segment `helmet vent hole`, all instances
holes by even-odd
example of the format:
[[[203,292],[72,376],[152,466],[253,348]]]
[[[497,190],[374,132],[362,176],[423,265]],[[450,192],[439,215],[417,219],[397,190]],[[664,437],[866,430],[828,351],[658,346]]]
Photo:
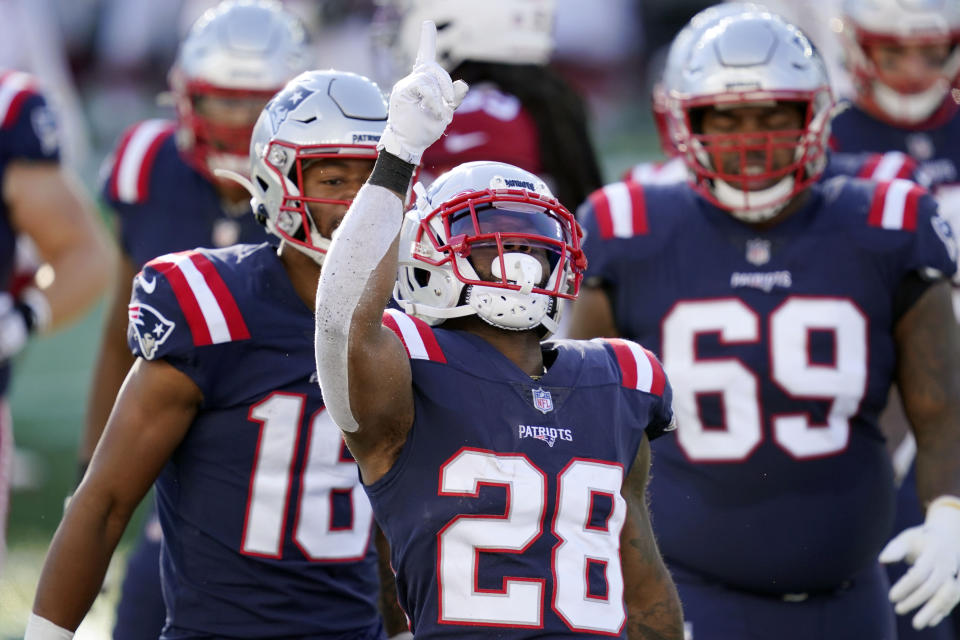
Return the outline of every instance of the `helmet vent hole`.
[[[303,124],[308,124],[317,120],[316,116],[315,116],[308,117],[310,118],[295,120]]]
[[[261,177],[257,175],[256,179],[259,186],[261,190],[265,192],[268,190],[269,186],[267,182]]]
[[[413,271],[416,282],[419,286],[423,287],[427,286],[430,276],[430,272],[424,269],[415,268]]]

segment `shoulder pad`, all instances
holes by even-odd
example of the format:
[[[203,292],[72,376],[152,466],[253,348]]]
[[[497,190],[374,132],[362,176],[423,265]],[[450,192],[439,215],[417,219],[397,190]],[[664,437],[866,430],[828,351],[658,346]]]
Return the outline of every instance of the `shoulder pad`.
[[[399,337],[411,359],[420,359],[443,363],[447,362],[431,327],[425,322],[394,309],[388,309],[384,311],[382,323]]]
[[[115,153],[107,184],[107,196],[114,201],[129,204],[140,204],[148,198],[148,193],[151,170],[159,147],[175,132],[176,125],[173,121],[154,119],[135,124],[122,136]]]
[[[33,75],[18,71],[8,71],[0,74],[0,128],[8,128],[16,122],[23,102],[31,96],[39,95]]]
[[[889,151],[891,152],[870,154],[861,168],[857,176],[863,178],[879,181],[888,181],[896,179],[911,179],[918,165],[913,158],[899,151]]]
[[[642,185],[634,181],[630,181],[613,183],[593,192],[588,198],[588,202],[592,206],[598,229],[603,239],[620,238],[627,238],[648,233],[648,226],[645,197]]]
[[[150,294],[156,285],[156,274],[162,275],[166,279],[190,328],[195,346],[200,346],[249,339],[250,334],[235,299],[212,261],[200,251],[186,251],[158,257],[147,263],[138,278],[138,287]]]
[[[633,341],[622,339],[596,338],[592,341],[603,343],[613,354],[621,374],[621,382],[622,386],[653,394],[661,397],[665,387],[666,377],[662,366],[657,358],[649,351]]]
[[[918,202],[927,191],[921,186],[911,181],[900,179],[877,183],[874,189],[867,220],[869,225],[886,229],[912,231],[916,230]]]

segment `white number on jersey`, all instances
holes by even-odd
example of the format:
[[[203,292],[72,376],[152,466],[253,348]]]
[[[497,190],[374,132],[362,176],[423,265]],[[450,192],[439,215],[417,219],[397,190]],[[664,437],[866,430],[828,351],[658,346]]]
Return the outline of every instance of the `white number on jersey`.
[[[503,486],[507,508],[503,516],[460,515],[449,522],[438,535],[440,623],[541,628],[544,606],[544,579],[529,577],[506,577],[500,590],[481,590],[477,583],[477,552],[522,553],[542,535],[546,501],[546,476],[524,456],[465,449],[441,467],[440,495],[477,497],[480,486]],[[619,633],[625,621],[622,572],[619,555],[619,539],[626,515],[626,504],[620,493],[624,471],[619,465],[592,460],[573,460],[558,477],[558,498],[552,532],[562,541],[552,551],[552,572],[556,581],[552,606],[571,630]],[[613,508],[604,526],[592,526],[589,521],[597,494],[609,497]],[[589,593],[587,578],[592,562],[602,565],[606,581],[606,594],[601,597]]]
[[[747,459],[763,439],[761,402],[758,376],[736,357],[704,359],[697,356],[696,345],[698,334],[717,333],[722,344],[752,344],[761,341],[760,317],[740,299],[679,302],[663,321],[663,365],[672,382],[678,425],[678,444],[693,461],[733,461]],[[769,349],[772,380],[793,398],[831,400],[826,424],[813,424],[808,413],[774,415],[770,421],[775,442],[797,459],[831,455],[846,449],[850,431],[849,418],[855,414],[866,391],[868,342],[866,317],[851,300],[836,298],[790,297],[769,316]],[[807,345],[812,330],[832,333],[836,360],[830,364],[812,363]],[[701,420],[698,407],[698,395],[719,395],[723,411],[723,428],[707,427]]]
[[[325,410],[321,409],[311,417],[308,441],[308,457],[301,474],[293,476],[293,468],[306,399],[304,395],[276,392],[250,408],[249,419],[262,424],[250,488],[241,550],[246,554],[279,559],[282,554],[283,536],[291,486],[294,481],[299,481],[300,488],[293,539],[307,558],[316,561],[357,561],[365,555],[373,520],[372,509],[359,481],[356,464],[340,460],[342,442],[340,431]],[[337,492],[349,496],[352,511],[349,525],[335,526],[332,520],[334,496]]]

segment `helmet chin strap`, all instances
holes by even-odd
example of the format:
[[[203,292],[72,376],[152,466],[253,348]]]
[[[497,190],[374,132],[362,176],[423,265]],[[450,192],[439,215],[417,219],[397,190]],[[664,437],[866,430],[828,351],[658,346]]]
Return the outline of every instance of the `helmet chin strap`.
[[[873,86],[874,101],[877,106],[893,119],[906,123],[915,124],[923,122],[933,114],[942,103],[946,95],[943,82],[937,82],[926,90],[918,93],[910,94],[901,93],[878,81],[874,81]]]
[[[732,216],[746,223],[758,223],[768,221],[781,211],[788,201],[794,185],[794,176],[788,176],[768,188],[749,192],[737,188],[722,180],[714,179],[713,184],[713,194],[722,205],[729,210]]]

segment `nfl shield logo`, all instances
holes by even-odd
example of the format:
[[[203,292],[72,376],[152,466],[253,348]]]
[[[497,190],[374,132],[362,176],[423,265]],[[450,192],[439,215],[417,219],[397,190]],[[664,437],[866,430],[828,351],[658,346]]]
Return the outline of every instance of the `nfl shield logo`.
[[[541,388],[532,389],[533,404],[535,408],[545,414],[553,410],[553,406],[552,397],[550,392]]]
[[[771,255],[771,241],[763,239],[752,239],[747,241],[746,246],[746,257],[747,261],[754,265],[759,266],[769,262]]]

